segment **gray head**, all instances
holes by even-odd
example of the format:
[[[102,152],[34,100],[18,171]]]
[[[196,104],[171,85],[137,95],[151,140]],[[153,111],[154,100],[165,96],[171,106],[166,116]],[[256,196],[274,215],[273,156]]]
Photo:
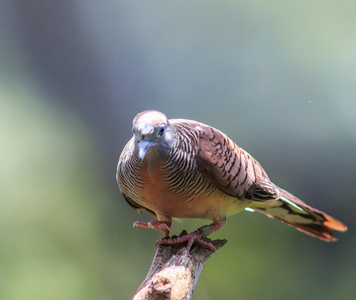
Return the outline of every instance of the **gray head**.
[[[167,154],[170,148],[172,139],[172,132],[167,117],[163,113],[156,111],[152,110],[148,110],[137,114],[133,121],[133,131],[135,139],[135,150],[141,162],[143,161],[146,156],[149,156],[156,159],[165,154]]]

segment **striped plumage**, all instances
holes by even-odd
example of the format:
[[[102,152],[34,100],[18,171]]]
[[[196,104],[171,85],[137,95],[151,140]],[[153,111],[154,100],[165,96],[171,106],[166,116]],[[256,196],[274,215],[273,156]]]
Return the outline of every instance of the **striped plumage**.
[[[199,240],[203,236],[224,227],[226,216],[240,212],[246,208],[255,210],[282,221],[302,231],[326,241],[336,241],[331,230],[346,231],[346,226],[332,217],[307,205],[297,198],[272,183],[259,163],[245,151],[239,147],[222,132],[210,126],[195,121],[180,119],[168,120],[164,114],[156,111],[146,111],[137,115],[133,122],[134,135],[122,151],[117,168],[117,178],[122,194],[131,207],[140,212],[145,209],[158,219],[147,223],[137,222],[133,225],[163,230],[165,236],[169,234],[172,218],[200,218],[213,220],[212,224],[199,229],[183,238],[161,240],[157,243],[172,243],[188,241],[188,249],[195,240],[211,248],[210,244]]]

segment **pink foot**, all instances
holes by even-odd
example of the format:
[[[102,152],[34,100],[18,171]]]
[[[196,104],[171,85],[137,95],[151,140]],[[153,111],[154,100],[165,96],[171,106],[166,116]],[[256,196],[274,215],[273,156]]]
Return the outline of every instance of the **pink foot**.
[[[223,220],[218,220],[220,221],[215,221],[211,224],[209,225],[203,226],[194,231],[189,234],[180,237],[174,238],[165,238],[158,240],[155,244],[155,246],[163,244],[176,244],[184,242],[188,242],[186,248],[188,252],[192,246],[194,242],[196,242],[202,245],[208,249],[212,251],[217,252],[217,250],[213,244],[209,242],[202,240],[203,237],[205,237],[213,232],[217,231],[223,227],[227,221]]]
[[[187,246],[186,247],[187,251],[189,251],[194,242],[200,243],[201,244],[210,250],[215,252],[217,251],[213,244],[209,242],[202,240],[203,235],[203,231],[200,229],[195,230],[197,231],[191,232],[191,233],[180,237],[174,238],[165,238],[158,240],[155,244],[155,246],[163,244],[177,244],[185,242],[187,242]]]
[[[133,225],[133,227],[138,227],[149,228],[162,231],[163,232],[165,236],[169,236],[170,230],[171,222],[166,222],[157,220],[153,220],[147,223],[136,221]]]

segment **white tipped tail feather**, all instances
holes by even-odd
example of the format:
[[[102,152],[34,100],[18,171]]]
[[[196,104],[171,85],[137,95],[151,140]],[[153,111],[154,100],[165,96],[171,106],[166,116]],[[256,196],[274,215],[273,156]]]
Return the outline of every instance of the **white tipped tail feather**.
[[[269,217],[277,219],[289,225],[294,227],[298,230],[325,241],[335,241],[337,240],[332,231],[333,230],[344,232],[348,229],[344,224],[323,212],[309,206],[299,199],[286,191],[279,188],[280,195],[279,199],[266,202],[257,203],[252,209],[264,214]]]

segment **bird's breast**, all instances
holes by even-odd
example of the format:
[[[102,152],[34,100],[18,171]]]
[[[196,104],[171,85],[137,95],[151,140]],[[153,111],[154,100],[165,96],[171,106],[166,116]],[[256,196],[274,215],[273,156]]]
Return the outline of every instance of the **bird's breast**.
[[[231,196],[216,188],[207,181],[198,176],[190,180],[182,175],[177,174],[176,177],[182,176],[182,178],[174,178],[178,182],[184,182],[185,186],[177,190],[172,190],[172,186],[167,178],[170,178],[161,164],[153,168],[141,167],[141,176],[145,183],[138,192],[143,200],[140,204],[160,214],[176,218],[198,218],[216,220],[224,217],[228,214],[232,214],[243,210],[245,206],[241,201]],[[196,180],[197,186],[191,189],[194,184],[191,180]]]

